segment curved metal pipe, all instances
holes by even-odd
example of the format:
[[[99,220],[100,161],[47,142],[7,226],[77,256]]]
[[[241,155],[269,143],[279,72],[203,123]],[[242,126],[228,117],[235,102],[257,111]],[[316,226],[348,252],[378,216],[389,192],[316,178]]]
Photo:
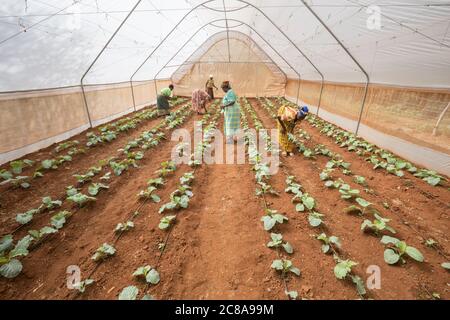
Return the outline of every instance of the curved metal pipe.
[[[363,98],[360,110],[357,126],[355,133],[356,136],[359,130],[360,124],[362,117],[364,107],[367,95],[369,82],[370,82],[370,78],[367,72],[357,60],[343,44],[339,39],[325,23],[311,7],[307,4],[305,0],[300,0],[309,11],[322,25],[332,36],[341,47],[353,61],[358,67],[365,76],[366,77],[366,81]]]
[[[246,23],[236,19],[227,19],[230,21],[239,22],[247,26],[253,31],[283,60],[297,75],[300,81],[301,77],[299,73],[267,40],[257,31],[253,27]],[[192,39],[196,34],[212,23],[223,21],[226,19],[218,19],[205,24],[198,29],[196,31],[183,45],[166,63],[155,75],[153,79],[156,88],[156,79],[159,74],[178,54]],[[218,34],[216,33],[205,40],[202,45]],[[239,31],[232,31],[238,33],[245,35],[248,39],[250,37]],[[270,60],[276,65],[272,58],[266,53]],[[186,61],[190,59],[195,52],[190,55]],[[259,46],[255,41],[255,43],[259,49],[264,52]],[[284,72],[280,68],[280,71]]]
[[[92,129],[92,122],[90,114],[87,100],[84,88],[84,83],[83,83],[86,76],[89,72],[93,66],[98,60],[108,46],[122,27],[126,22],[141,2],[143,0],[138,0],[136,3],[118,27],[111,36],[107,42],[100,51],[84,73],[81,78],[80,83],[85,104],[85,106],[90,126]],[[134,93],[133,96],[134,98]]]

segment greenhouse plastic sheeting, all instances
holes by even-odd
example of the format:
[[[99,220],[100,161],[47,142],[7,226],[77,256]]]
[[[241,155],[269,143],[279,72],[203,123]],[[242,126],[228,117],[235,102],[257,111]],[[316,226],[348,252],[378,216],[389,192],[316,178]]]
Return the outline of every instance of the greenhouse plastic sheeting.
[[[86,108],[80,86],[84,85],[87,105],[95,123],[116,117],[150,101],[166,83],[153,86],[152,79],[172,79],[176,84],[175,94],[189,94],[191,90],[203,87],[209,74],[215,75],[217,86],[223,80],[230,80],[237,93],[243,95],[286,95],[296,98],[301,78],[300,98],[311,105],[318,105],[326,111],[363,124],[383,133],[441,153],[450,154],[450,112],[445,112],[450,96],[450,7],[446,1],[406,0],[178,0],[169,1],[157,0],[34,0],[22,1],[4,0],[0,9],[0,86],[2,114],[2,138],[0,149],[9,158],[41,146],[42,141],[54,141],[70,134],[86,125]],[[54,119],[62,114],[66,116],[66,124]],[[53,90],[58,92],[55,97],[43,97]],[[28,95],[40,95],[40,98],[27,98]],[[443,162],[440,167],[445,168],[449,163]]]
[[[328,81],[349,82],[364,82],[365,78],[357,66],[337,42],[299,0],[267,0],[173,1],[153,0],[140,2],[87,75],[86,83],[95,84],[127,81],[144,60],[154,51],[151,57],[135,76],[134,80],[149,80],[197,29],[201,29],[178,58],[178,63],[182,63],[208,38],[226,28],[248,34],[284,70],[289,78],[297,78],[297,74],[286,65],[255,32],[268,40],[305,79],[320,80],[319,72],[295,49],[294,44],[314,63]],[[138,1],[134,0],[57,0],[33,0],[27,1],[3,0],[0,18],[0,91],[10,91],[78,85],[84,72]],[[372,82],[377,83],[425,87],[450,87],[450,38],[449,25],[450,7],[443,5],[444,1],[406,0],[308,0],[309,5],[334,33],[368,73]],[[162,73],[160,78],[169,78],[171,69],[168,74]],[[157,45],[166,38],[162,45]]]
[[[386,134],[363,124],[359,128],[359,135],[371,143],[375,144],[379,147],[394,152],[405,159],[412,161],[415,163],[443,174],[450,176],[450,155],[445,153],[434,150],[430,148],[418,145],[394,136]],[[323,109],[320,109],[318,115],[321,118],[351,132],[354,132],[357,126],[357,121],[335,114]],[[299,104],[305,104],[309,106],[312,113],[317,114],[317,106],[308,104],[304,101],[299,101]],[[295,97],[286,97],[293,102],[296,100]]]

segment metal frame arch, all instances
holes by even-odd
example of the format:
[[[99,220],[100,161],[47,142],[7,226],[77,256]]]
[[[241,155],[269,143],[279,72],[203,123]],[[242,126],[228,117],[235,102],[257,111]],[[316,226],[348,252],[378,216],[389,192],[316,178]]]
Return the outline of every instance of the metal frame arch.
[[[368,91],[368,87],[370,82],[370,78],[367,72],[358,61],[343,44],[339,39],[326,24],[311,7],[307,4],[305,0],[300,0],[307,9],[321,24],[336,41],[340,46],[354,62],[365,76],[366,77],[366,81],[363,98],[360,110],[357,126],[355,133],[356,136],[358,133],[361,120]],[[319,110],[320,106],[318,106],[317,115]]]
[[[242,21],[235,19],[227,19],[230,21],[238,22],[248,27],[260,37],[291,69],[297,74],[299,82],[298,91],[299,92],[301,76],[299,72],[275,49],[261,34],[250,25]],[[207,23],[197,29],[195,33],[189,38],[187,40],[180,48],[166,63],[155,75],[153,79],[155,86],[155,90],[157,95],[156,82],[156,78],[163,69],[167,67],[167,66],[178,54],[192,39],[199,32],[205,28],[213,23],[226,20],[223,18],[221,19],[217,19]],[[251,40],[257,45],[259,49],[267,55],[274,65],[275,64],[280,70],[280,71],[284,73],[287,79],[287,75],[285,73],[273,60],[255,41],[251,39],[251,37],[242,32],[234,30],[233,32],[237,33],[242,34]],[[202,45],[215,36],[220,33],[215,33],[204,41]],[[191,58],[195,51],[185,60],[187,61]],[[297,104],[298,102],[298,93],[297,95]]]

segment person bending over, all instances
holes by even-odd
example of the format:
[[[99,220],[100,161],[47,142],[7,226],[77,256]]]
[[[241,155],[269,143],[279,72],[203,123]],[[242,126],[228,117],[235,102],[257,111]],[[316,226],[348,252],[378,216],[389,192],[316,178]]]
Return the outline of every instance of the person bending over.
[[[169,100],[173,98],[173,91],[174,87],[172,83],[167,87],[162,89],[157,97],[157,102],[158,116],[164,116],[170,114],[169,107],[170,109]]]
[[[208,93],[203,90],[199,89],[197,89],[193,91],[192,96],[192,109],[198,114],[203,114],[207,112],[206,106],[206,102],[210,100],[210,95],[209,97]]]
[[[296,109],[292,107],[283,105],[279,108],[277,117],[279,136],[279,144],[282,151],[282,156],[293,156],[294,144],[289,139],[289,134],[292,134],[297,123],[305,118],[309,110],[307,106],[299,107]]]

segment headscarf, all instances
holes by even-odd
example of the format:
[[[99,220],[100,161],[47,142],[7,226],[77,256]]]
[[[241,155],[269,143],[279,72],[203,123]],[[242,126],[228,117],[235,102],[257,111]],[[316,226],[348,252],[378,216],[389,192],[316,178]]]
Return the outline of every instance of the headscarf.
[[[228,81],[223,81],[221,85],[221,88],[231,88],[230,86],[230,82]]]

